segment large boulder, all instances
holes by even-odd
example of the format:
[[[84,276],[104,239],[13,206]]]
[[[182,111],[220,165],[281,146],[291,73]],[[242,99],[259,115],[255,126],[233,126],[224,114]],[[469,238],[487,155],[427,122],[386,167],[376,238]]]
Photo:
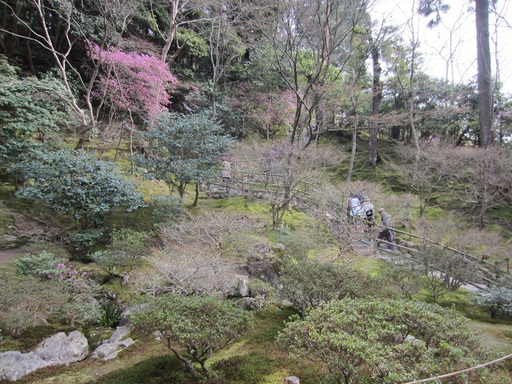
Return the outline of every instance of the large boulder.
[[[84,335],[78,331],[73,331],[68,336],[63,332],[58,333],[43,341],[35,351],[29,353],[34,359],[38,359],[50,362],[54,365],[65,364],[65,365],[85,359],[89,353],[89,347],[88,342]]]
[[[83,360],[89,355],[89,347],[88,342],[84,335],[77,331],[73,331],[68,335],[62,332],[45,339],[34,351],[24,354],[17,351],[11,351],[0,353],[0,379],[17,380],[26,375],[38,369],[49,366],[60,365],[66,365]]]
[[[27,354],[23,354],[18,351],[8,351],[6,352],[0,353],[0,379],[5,379],[15,381],[36,370],[51,365],[47,362],[39,359],[35,359]]]

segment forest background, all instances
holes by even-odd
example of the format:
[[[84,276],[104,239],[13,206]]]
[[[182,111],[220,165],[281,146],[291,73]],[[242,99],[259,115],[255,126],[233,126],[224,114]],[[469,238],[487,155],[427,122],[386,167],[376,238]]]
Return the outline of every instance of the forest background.
[[[51,230],[17,238],[15,246],[45,239],[65,250],[65,259],[96,267],[119,292],[114,295],[83,290],[83,301],[63,296],[58,313],[35,306],[3,321],[3,327],[16,341],[40,316],[76,327],[96,322],[112,304],[127,305],[116,298],[129,287],[133,292],[155,295],[171,292],[182,295],[205,294],[226,296],[230,279],[249,246],[259,246],[255,234],[287,247],[271,250],[284,258],[267,262],[285,274],[281,281],[267,269],[256,273],[250,257],[242,263],[261,290],[296,284],[304,270],[296,271],[289,259],[305,259],[305,267],[324,274],[307,263],[308,257],[351,264],[348,255],[360,260],[376,249],[360,247],[368,238],[347,223],[345,205],[350,192],[363,192],[394,214],[397,228],[410,240],[415,236],[426,237],[443,250],[428,249],[422,241],[421,265],[429,260],[423,287],[405,288],[415,277],[394,274],[395,288],[408,298],[419,292],[434,304],[475,278],[454,272],[466,271],[459,256],[468,254],[507,273],[510,254],[512,160],[509,146],[512,126],[510,95],[503,94],[498,65],[492,74],[488,21],[494,2],[475,1],[478,63],[477,79],[461,83],[435,78],[422,71],[423,58],[411,19],[401,26],[391,25],[371,14],[375,4],[364,0],[290,1],[171,0],[167,1],[1,1],[0,148],[5,204],[36,221],[52,223]],[[37,244],[18,265],[18,270],[47,279],[49,272],[36,266],[44,261],[55,264],[61,251],[36,252]],[[512,309],[508,281],[491,276],[502,304],[491,308],[487,320],[509,322]],[[464,368],[484,357],[433,365],[399,373],[404,380]],[[417,20],[442,22],[446,3],[427,0],[412,4]],[[351,383],[358,368],[338,371],[339,364],[323,356],[321,367],[337,380]],[[327,301],[323,295],[312,305],[304,304],[285,289],[280,292],[301,315]],[[462,313],[485,318],[487,301],[470,304],[466,299]],[[193,377],[210,374],[200,358],[187,366]],[[336,297],[376,295],[351,288]],[[442,264],[450,247],[458,255],[453,265]],[[4,233],[17,226],[10,213],[4,220]],[[227,209],[214,215],[199,210],[201,205]],[[192,269],[207,264],[205,275],[194,276]],[[364,378],[391,373],[361,371]],[[141,317],[142,330],[156,320]],[[229,197],[214,204],[204,197]],[[165,272],[158,279],[148,278],[155,270]],[[433,270],[442,269],[448,278],[442,280]],[[383,363],[366,359],[368,368]],[[225,216],[234,208],[240,216]],[[93,296],[98,305],[87,306]],[[193,233],[204,234],[193,241]],[[359,274],[355,281],[366,282]]]

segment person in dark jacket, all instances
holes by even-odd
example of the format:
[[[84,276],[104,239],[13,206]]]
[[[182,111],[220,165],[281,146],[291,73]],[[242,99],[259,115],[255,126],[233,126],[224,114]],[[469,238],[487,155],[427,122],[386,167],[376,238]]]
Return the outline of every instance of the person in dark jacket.
[[[378,236],[378,240],[385,240],[390,243],[389,246],[391,250],[396,251],[397,247],[394,245],[394,223],[392,219],[391,215],[385,212],[384,208],[380,208],[379,213],[381,217],[381,221],[386,228],[379,232]]]

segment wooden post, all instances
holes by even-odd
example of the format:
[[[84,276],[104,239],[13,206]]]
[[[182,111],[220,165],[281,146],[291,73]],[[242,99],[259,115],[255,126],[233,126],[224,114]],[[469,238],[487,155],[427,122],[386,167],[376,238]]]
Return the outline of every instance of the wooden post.
[[[299,378],[295,376],[289,376],[284,379],[284,384],[300,384]]]

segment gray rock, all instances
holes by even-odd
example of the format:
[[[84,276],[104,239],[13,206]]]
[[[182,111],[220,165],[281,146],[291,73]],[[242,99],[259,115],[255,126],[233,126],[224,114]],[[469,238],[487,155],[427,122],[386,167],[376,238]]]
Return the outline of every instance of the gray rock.
[[[66,336],[64,332],[58,333],[43,341],[34,351],[24,354],[17,351],[11,351],[0,353],[0,379],[17,380],[26,375],[38,369],[49,366],[60,365],[67,365],[85,359],[89,352],[88,340],[79,331],[75,331]]]
[[[104,341],[104,343],[116,343],[118,342],[127,336],[130,332],[129,328],[126,326],[120,326],[116,328],[116,329],[109,339]]]
[[[2,234],[1,236],[0,234],[0,249],[8,249],[15,248],[19,245],[19,241],[18,237],[11,235],[6,234]]]
[[[118,349],[103,358],[103,361],[107,361],[115,359],[121,351],[121,349]]]
[[[101,345],[93,351],[90,357],[93,358],[104,358],[119,349],[120,350],[117,344],[118,343],[114,344],[106,343],[108,344],[103,344]]]
[[[91,358],[98,358],[103,359],[103,361],[113,360],[122,350],[136,343],[130,338],[124,338],[130,333],[129,328],[125,326],[121,326],[116,329],[109,339],[104,341],[102,345],[95,349],[93,353],[91,354]]]
[[[244,275],[238,275],[237,291],[238,295],[242,297],[246,297],[250,295],[249,282],[249,277]]]
[[[88,342],[84,335],[78,331],[73,331],[67,336],[63,331],[43,341],[36,350],[27,354],[35,359],[39,359],[52,362],[56,365],[61,364],[68,364],[85,359],[89,353],[89,347]]]
[[[262,255],[265,254],[269,253],[271,250],[271,248],[269,244],[265,243],[259,243],[261,244],[256,244],[253,248],[253,250],[257,253]]]
[[[260,300],[253,298],[247,297],[245,297],[236,302],[237,305],[246,310],[253,310],[262,308],[262,303]]]
[[[10,351],[6,352],[0,353],[0,379],[5,379],[15,381],[36,370],[50,365],[47,361],[35,359],[27,354],[23,354],[17,351]]]

